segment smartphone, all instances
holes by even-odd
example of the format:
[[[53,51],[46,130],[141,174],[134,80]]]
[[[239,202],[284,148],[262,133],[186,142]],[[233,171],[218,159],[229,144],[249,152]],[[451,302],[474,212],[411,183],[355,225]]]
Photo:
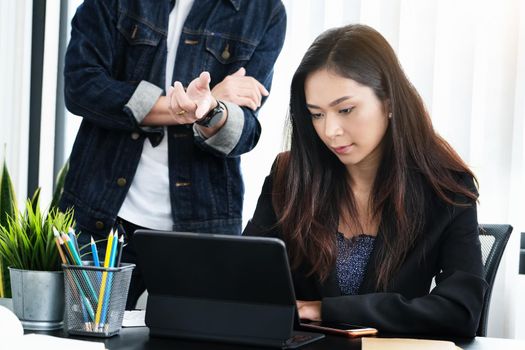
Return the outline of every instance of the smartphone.
[[[341,335],[349,337],[353,337],[372,336],[377,335],[378,331],[375,328],[349,324],[343,323],[331,323],[315,321],[301,320],[301,326],[307,329],[330,334]]]

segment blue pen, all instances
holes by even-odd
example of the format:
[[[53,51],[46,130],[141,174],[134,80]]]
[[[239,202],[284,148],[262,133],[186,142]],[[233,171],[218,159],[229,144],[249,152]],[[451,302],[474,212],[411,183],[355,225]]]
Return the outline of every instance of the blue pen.
[[[108,276],[108,280],[103,300],[103,305],[102,309],[101,318],[100,328],[104,331],[104,327],[106,320],[107,311],[109,304],[109,299],[111,294],[112,278],[113,273],[109,272]],[[109,268],[114,267],[116,259],[118,242],[118,235],[115,231],[114,237],[112,243],[110,259]]]

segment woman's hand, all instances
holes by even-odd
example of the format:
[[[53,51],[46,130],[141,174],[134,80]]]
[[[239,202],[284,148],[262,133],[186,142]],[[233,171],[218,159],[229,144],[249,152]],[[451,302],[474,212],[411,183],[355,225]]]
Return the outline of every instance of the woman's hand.
[[[297,306],[300,319],[306,319],[314,321],[321,321],[321,301],[303,301],[297,300]]]

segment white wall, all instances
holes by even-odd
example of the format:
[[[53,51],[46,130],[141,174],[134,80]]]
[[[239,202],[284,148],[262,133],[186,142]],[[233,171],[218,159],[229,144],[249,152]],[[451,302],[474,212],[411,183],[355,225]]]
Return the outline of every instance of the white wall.
[[[24,200],[27,196],[27,180],[29,132],[29,116],[31,60],[32,16],[32,1],[26,0],[0,0],[0,58],[0,116],[1,120],[0,141],[2,148],[1,156],[3,161],[3,144],[7,149],[6,159],[9,171],[15,187],[20,206],[24,206]],[[49,203],[52,195],[53,185],[53,164],[56,88],[58,49],[58,33],[60,5],[60,1],[47,1],[46,6],[46,14],[42,102],[41,107],[42,113],[40,144],[39,184],[42,188],[41,197],[42,203]]]
[[[29,133],[29,99],[31,31],[32,2],[28,0],[0,0],[0,130],[0,159],[4,160],[4,144],[6,148],[6,159],[9,171],[19,198],[25,198],[27,190],[28,139]]]

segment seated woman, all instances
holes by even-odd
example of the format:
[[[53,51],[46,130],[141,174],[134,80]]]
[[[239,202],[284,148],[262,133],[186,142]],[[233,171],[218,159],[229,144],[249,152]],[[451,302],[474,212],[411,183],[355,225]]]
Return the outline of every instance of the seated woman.
[[[287,245],[300,318],[304,319],[351,323],[374,327],[385,333],[430,334],[448,336],[475,336],[487,284],[482,277],[482,264],[476,208],[478,194],[473,173],[446,141],[436,133],[420,96],[405,75],[392,48],[377,31],[365,25],[350,25],[327,31],[318,37],[307,51],[292,79],[290,107],[291,140],[290,151],[279,155],[266,179],[254,214],[244,231],[244,235],[264,235],[282,238]],[[437,286],[430,290],[433,277]]]

